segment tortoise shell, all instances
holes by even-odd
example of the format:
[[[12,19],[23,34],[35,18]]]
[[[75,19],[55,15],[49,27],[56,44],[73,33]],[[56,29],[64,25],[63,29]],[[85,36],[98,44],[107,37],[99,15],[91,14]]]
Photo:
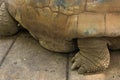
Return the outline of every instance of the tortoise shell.
[[[75,38],[94,37],[100,37],[104,36],[113,37],[120,36],[120,22],[119,24],[120,18],[120,13],[119,15],[120,7],[120,1],[118,0],[6,0],[7,7],[11,15],[24,27],[32,34],[39,39],[40,38],[47,38],[47,37],[55,39],[61,39],[70,40]]]

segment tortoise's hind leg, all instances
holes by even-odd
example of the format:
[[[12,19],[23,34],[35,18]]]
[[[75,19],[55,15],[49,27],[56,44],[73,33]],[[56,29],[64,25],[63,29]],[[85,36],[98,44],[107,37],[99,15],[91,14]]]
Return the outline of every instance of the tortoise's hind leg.
[[[73,64],[71,68],[73,69],[78,68],[78,73],[81,73],[94,72],[106,69],[106,67],[107,69],[110,61],[110,56],[109,51],[107,47],[107,40],[105,40],[98,38],[100,39],[94,38],[89,38],[87,39],[78,39],[78,46],[80,50],[75,56],[72,60]]]
[[[13,19],[10,15],[7,10],[4,2],[0,5],[0,36],[6,36],[15,34],[18,30],[17,23],[16,24],[15,20],[13,20]]]
[[[109,39],[109,46],[108,44],[109,49],[114,50],[120,50],[120,37],[116,37],[112,38],[107,38],[108,41]]]

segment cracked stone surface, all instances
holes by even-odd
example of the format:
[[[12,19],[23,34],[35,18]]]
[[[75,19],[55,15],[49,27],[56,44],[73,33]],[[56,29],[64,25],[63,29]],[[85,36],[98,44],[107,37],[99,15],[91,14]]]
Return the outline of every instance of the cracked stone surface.
[[[4,58],[11,46],[15,39],[15,36],[13,37],[0,38],[0,63],[3,63],[2,62],[3,58]],[[1,64],[0,64],[0,65],[1,65]]]
[[[47,50],[42,48],[38,43],[36,40],[35,40],[29,35],[25,33],[26,34],[21,34],[17,39],[12,48],[9,52],[9,53],[6,58],[2,66],[1,65],[0,74],[0,80],[66,80],[66,60],[67,60],[64,54],[63,55],[58,53],[51,52]]]

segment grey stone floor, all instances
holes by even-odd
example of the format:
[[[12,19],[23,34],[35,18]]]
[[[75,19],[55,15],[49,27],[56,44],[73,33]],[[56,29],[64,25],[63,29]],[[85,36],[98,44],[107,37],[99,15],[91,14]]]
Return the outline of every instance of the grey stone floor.
[[[77,71],[71,71],[70,66],[71,66],[71,62],[70,62],[72,54],[63,54],[52,52],[49,51],[41,47],[38,42],[29,35],[30,34],[26,32],[22,32],[12,37],[0,38],[0,80],[120,80],[120,51],[115,51],[111,52],[111,63],[109,68],[105,71],[97,73],[83,75],[77,74]]]

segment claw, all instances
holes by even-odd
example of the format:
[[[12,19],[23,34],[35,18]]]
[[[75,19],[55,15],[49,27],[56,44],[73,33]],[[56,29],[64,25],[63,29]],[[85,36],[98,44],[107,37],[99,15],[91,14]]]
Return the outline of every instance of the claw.
[[[71,61],[73,64],[75,61],[75,57],[73,57]]]
[[[84,67],[80,67],[78,70],[78,74],[82,74],[87,72],[85,68]]]
[[[79,52],[73,57],[77,58],[79,56],[80,52]]]
[[[79,68],[80,64],[79,66],[77,62],[74,62],[71,68],[73,70],[77,68]]]

